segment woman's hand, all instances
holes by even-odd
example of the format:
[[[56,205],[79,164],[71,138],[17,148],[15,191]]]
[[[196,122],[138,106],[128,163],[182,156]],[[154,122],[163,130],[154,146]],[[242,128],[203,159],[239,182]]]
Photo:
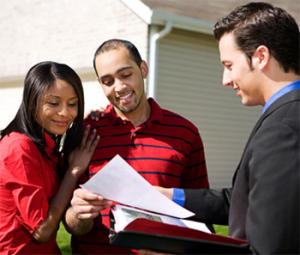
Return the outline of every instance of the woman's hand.
[[[96,130],[94,128],[91,132],[90,127],[91,126],[87,126],[84,132],[84,134],[80,145],[73,151],[71,153],[69,156],[69,168],[71,172],[74,176],[78,177],[86,170],[91,159],[93,155],[95,149],[100,139],[100,136],[96,134]]]
[[[87,127],[84,133],[83,138],[80,145],[70,154],[69,159],[69,168],[63,178],[60,186],[58,191],[54,197],[53,197],[49,206],[48,216],[33,233],[33,237],[40,242],[45,242],[49,241],[52,236],[56,233],[59,223],[66,208],[69,203],[72,196],[72,193],[76,185],[78,177],[83,173],[88,166],[89,163],[99,140],[99,136],[97,136],[95,131],[90,132],[90,127]],[[96,198],[93,197],[91,198],[97,201],[94,204],[96,209],[111,205],[101,197],[94,195]],[[81,202],[80,198],[85,196],[80,196],[80,191],[78,197],[77,201]],[[78,213],[79,215],[84,214],[80,210]],[[88,195],[87,200],[90,198]]]

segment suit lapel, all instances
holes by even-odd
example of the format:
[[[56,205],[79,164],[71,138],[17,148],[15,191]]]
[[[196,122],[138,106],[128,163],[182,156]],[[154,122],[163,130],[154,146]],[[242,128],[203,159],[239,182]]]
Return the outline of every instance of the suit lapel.
[[[257,122],[252,131],[249,137],[245,147],[239,163],[233,177],[232,184],[233,185],[234,184],[237,173],[243,160],[248,147],[252,139],[261,125],[263,121],[277,109],[284,105],[293,101],[300,101],[300,89],[298,89],[290,92],[286,94],[281,97],[270,106],[265,113],[263,113]]]

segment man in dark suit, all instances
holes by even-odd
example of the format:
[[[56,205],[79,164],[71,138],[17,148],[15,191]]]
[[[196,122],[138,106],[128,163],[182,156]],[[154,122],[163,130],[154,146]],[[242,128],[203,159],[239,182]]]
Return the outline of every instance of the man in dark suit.
[[[263,105],[263,111],[249,138],[237,169],[234,175],[232,188],[218,190],[199,189],[195,190],[161,189],[162,192],[175,201],[181,196],[183,204],[186,208],[196,213],[196,218],[203,222],[219,224],[229,224],[229,234],[234,237],[248,240],[253,254],[300,254],[299,222],[300,212],[300,126],[299,34],[299,28],[296,22],[286,11],[265,3],[249,3],[234,10],[228,15],[217,22],[214,29],[214,34],[219,44],[220,58],[224,67],[223,76],[223,85],[233,88],[243,104],[248,106]]]

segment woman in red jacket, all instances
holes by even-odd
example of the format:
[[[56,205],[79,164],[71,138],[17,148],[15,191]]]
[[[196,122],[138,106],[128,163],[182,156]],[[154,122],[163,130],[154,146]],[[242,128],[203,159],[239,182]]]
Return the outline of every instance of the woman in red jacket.
[[[0,254],[31,254],[35,253],[44,254],[60,254],[59,248],[56,243],[56,233],[62,216],[69,201],[78,178],[86,169],[99,138],[94,132],[90,132],[88,126],[83,133],[84,98],[82,84],[80,78],[69,66],[53,62],[41,62],[31,68],[25,77],[22,103],[15,117],[7,127],[1,131],[0,152]]]

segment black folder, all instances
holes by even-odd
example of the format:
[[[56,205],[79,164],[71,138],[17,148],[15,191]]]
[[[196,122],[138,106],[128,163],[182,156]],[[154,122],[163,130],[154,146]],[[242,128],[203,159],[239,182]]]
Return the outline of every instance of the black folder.
[[[111,244],[113,245],[135,249],[139,250],[144,249],[152,250],[160,252],[179,254],[249,254],[250,252],[248,243],[244,240],[242,240],[201,231],[184,227],[172,225],[143,218],[140,218],[133,221],[122,230],[118,232],[113,231],[113,219],[112,219],[110,239]]]

